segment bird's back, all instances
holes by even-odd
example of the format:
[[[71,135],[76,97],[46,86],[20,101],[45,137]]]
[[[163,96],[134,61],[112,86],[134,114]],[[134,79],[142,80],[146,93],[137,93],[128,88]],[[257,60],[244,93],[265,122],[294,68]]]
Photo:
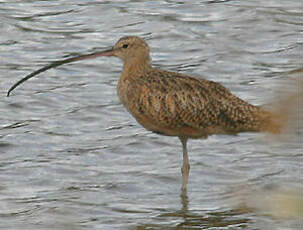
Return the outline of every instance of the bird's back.
[[[252,105],[235,96],[227,89],[218,83],[200,78],[195,78],[181,74],[152,68],[147,71],[138,74],[134,76],[120,80],[118,87],[118,93],[123,103],[130,112],[142,126],[152,131],[166,135],[179,136],[183,136],[193,138],[201,138],[213,134],[232,134],[240,132],[251,131],[255,132],[262,131],[279,132],[280,128],[278,123],[274,122],[272,113],[264,110],[257,106]]]

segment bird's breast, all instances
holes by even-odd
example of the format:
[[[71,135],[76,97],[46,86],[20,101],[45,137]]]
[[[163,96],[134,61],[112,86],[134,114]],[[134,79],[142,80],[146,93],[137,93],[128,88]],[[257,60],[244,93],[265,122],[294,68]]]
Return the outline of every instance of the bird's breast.
[[[117,92],[121,102],[122,102],[125,107],[128,107],[129,102],[130,104],[131,94],[131,90],[132,86],[131,82],[127,79],[125,79],[121,77],[118,84],[117,88]]]

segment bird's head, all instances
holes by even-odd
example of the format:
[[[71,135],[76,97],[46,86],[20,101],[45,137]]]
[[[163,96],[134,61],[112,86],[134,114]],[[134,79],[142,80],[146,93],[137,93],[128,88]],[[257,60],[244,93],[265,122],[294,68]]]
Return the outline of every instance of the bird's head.
[[[57,67],[61,65],[77,61],[99,57],[104,56],[115,56],[119,58],[124,62],[124,66],[126,70],[135,69],[142,69],[149,68],[151,59],[149,53],[149,48],[146,42],[142,39],[136,36],[125,36],[120,39],[114,46],[113,48],[103,51],[99,51],[92,53],[73,57],[62,60],[56,61],[33,72],[29,74],[20,80],[11,87],[6,95],[9,96],[11,91],[13,91],[17,86],[39,74],[49,69]]]

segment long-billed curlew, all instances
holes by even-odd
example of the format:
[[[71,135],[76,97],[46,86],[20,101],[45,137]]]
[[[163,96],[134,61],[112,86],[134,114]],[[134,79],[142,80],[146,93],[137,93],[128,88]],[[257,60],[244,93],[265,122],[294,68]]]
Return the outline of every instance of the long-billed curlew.
[[[21,83],[46,70],[67,63],[102,56],[115,56],[119,58],[124,62],[122,74],[117,87],[119,96],[123,104],[139,123],[148,130],[163,135],[179,137],[183,147],[182,185],[182,189],[186,189],[190,167],[187,150],[187,140],[190,138],[207,138],[207,136],[214,134],[234,134],[240,132],[259,132],[264,131],[276,133],[280,132],[281,126],[276,116],[271,113],[257,106],[252,105],[231,94],[230,91],[218,83],[200,78],[196,78],[178,73],[174,72],[170,72],[152,67],[151,62],[149,47],[144,40],[136,36],[127,36],[120,39],[112,49],[79,56],[55,62],[36,71],[26,76],[10,88],[7,95]]]

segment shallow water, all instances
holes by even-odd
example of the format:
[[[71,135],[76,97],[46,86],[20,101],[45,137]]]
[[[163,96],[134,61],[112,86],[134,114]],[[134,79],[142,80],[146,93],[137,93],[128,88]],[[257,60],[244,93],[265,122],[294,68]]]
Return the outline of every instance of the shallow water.
[[[180,194],[181,177],[180,168],[182,162],[181,145],[177,138],[159,136],[144,129],[128,114],[119,101],[115,91],[122,65],[116,58],[101,58],[62,66],[44,73],[20,86],[8,99],[5,95],[10,86],[25,75],[52,61],[65,57],[111,46],[121,37],[129,34],[144,37],[150,44],[154,66],[202,77],[220,82],[238,96],[254,104],[261,105],[271,103],[282,83],[286,84],[293,77],[284,73],[303,66],[302,32],[303,28],[303,4],[301,0],[195,1],[91,1],[87,0],[17,1],[0,1],[0,113],[0,229],[236,229],[301,229],[302,219],[276,215],[275,210],[284,208],[277,200],[273,209],[265,198],[285,187],[297,189],[302,185],[303,164],[302,139],[302,130],[287,138],[273,138],[263,134],[244,133],[236,136],[212,136],[205,140],[189,140],[189,151],[191,170],[187,194]]]

